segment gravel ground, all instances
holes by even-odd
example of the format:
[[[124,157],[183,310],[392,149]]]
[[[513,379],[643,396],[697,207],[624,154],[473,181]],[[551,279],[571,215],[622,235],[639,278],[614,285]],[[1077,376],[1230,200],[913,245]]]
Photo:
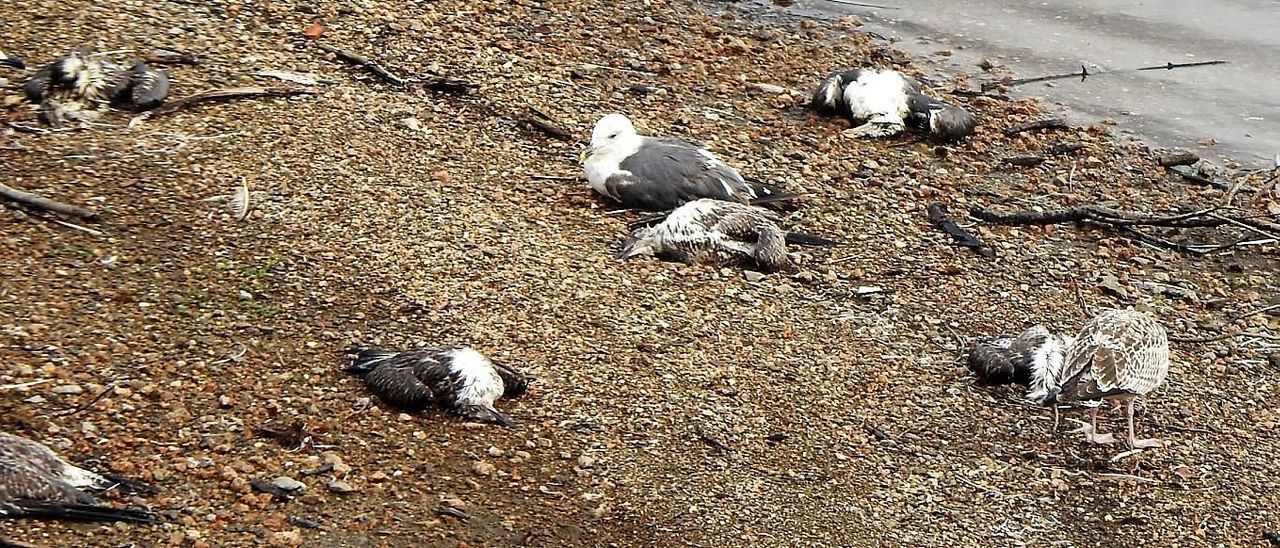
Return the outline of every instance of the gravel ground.
[[[1044,115],[1035,103],[954,96],[986,120],[973,142],[943,149],[905,137],[867,143],[842,133],[847,123],[811,117],[791,97],[753,89],[758,82],[804,90],[836,66],[897,60],[912,74],[928,70],[857,31],[857,21],[798,21],[719,4],[676,2],[268,2],[66,3],[36,0],[3,7],[5,50],[38,64],[83,42],[102,50],[167,48],[199,54],[200,65],[170,67],[175,98],[213,87],[282,83],[251,75],[260,70],[298,71],[326,81],[315,96],[208,104],[126,127],[120,112],[87,131],[0,135],[5,183],[103,211],[99,237],[0,208],[0,383],[51,382],[0,392],[3,428],[46,441],[75,459],[157,484],[165,491],[141,501],[172,519],[156,527],[13,522],[0,525],[0,537],[43,545],[638,545],[1184,545],[1255,546],[1279,526],[1275,429],[1280,318],[1275,244],[1195,257],[1140,246],[1106,232],[1073,227],[973,227],[998,253],[992,260],[955,246],[924,219],[928,202],[1047,209],[1102,202],[1149,214],[1223,203],[1222,191],[1187,185],[1160,170],[1142,145],[1114,142],[1102,126],[1006,136],[1003,129]],[[642,132],[683,135],[706,143],[750,176],[811,194],[788,224],[850,245],[814,252],[799,273],[759,277],[736,270],[611,258],[635,213],[616,212],[581,183],[536,176],[576,177],[579,142],[556,141],[515,121],[528,108],[542,110],[584,140],[597,117],[614,110],[631,114]],[[1175,335],[1237,335],[1208,343],[1176,344],[1170,381],[1141,407],[1138,428],[1170,446],[1113,460],[1119,451],[1049,434],[1049,413],[1023,404],[1017,391],[977,386],[958,360],[960,348],[978,334],[1016,330],[1037,322],[1073,331],[1086,317],[1081,304],[1151,310]],[[527,396],[498,404],[521,428],[478,427],[432,412],[410,417],[381,406],[340,370],[350,345],[407,345],[468,343],[539,378]],[[438,73],[480,84],[469,96],[391,87],[308,43],[300,31],[314,21],[328,27],[322,41],[373,57],[403,75]],[[253,187],[254,212],[240,223],[209,197],[230,194],[243,177]],[[1028,169],[1003,166],[999,157],[1037,152],[1060,141],[1085,147]],[[285,477],[306,484],[292,501],[278,501],[250,485]],[[1240,193],[1233,202],[1257,214],[1279,210],[1273,193]],[[278,441],[258,431],[300,429],[300,440]],[[1109,413],[1104,428],[1122,428],[1123,413]],[[933,77],[936,90],[967,84]],[[1267,173],[1235,175],[1258,186]],[[9,70],[9,97],[22,76]]]

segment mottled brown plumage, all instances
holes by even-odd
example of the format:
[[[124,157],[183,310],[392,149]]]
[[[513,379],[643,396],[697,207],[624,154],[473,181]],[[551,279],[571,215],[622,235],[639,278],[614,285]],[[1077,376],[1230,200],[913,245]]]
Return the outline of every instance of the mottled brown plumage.
[[[1104,310],[1084,325],[1074,342],[1068,348],[1060,377],[1062,382],[1049,390],[1049,401],[1078,401],[1105,400],[1125,402],[1127,407],[1130,446],[1147,447],[1160,446],[1157,440],[1137,440],[1134,434],[1133,419],[1134,400],[1150,393],[1163,383],[1169,371],[1169,344],[1166,332],[1161,325],[1148,315],[1130,310]],[[1084,429],[1091,441],[1103,443],[1114,441],[1113,437],[1096,433],[1096,410],[1093,424]]]
[[[788,241],[813,245],[833,245],[831,241],[811,236],[785,232],[776,223],[781,220],[777,215],[761,208],[744,204],[710,199],[702,199],[689,202],[675,209],[660,224],[635,230],[625,243],[618,257],[624,259],[647,255],[690,263],[709,264],[723,264],[745,259],[753,260],[762,270],[775,271],[790,268],[791,262],[787,247]]]
[[[139,483],[107,477],[68,463],[43,444],[11,434],[0,432],[0,517],[18,518],[22,517],[64,519],[149,522],[155,519],[150,513],[141,510],[117,509],[102,505],[87,490],[101,491],[120,488],[127,492],[155,492],[154,488]]]

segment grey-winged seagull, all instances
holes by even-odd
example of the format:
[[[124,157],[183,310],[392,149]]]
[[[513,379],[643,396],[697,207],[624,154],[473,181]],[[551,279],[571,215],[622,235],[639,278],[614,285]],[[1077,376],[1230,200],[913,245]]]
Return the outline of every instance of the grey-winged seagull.
[[[1150,393],[1163,383],[1169,371],[1169,342],[1165,329],[1149,315],[1131,310],[1108,309],[1102,311],[1086,323],[1066,350],[1062,372],[1047,378],[1044,403],[1103,401],[1127,403],[1128,445],[1136,449],[1162,446],[1158,439],[1136,439],[1133,418],[1134,400]],[[1114,443],[1114,435],[1096,433],[1097,411],[1095,407],[1091,423],[1080,428],[1088,441],[1096,443]]]
[[[750,205],[711,199],[700,199],[685,203],[673,211],[659,225],[637,228],[625,242],[617,258],[624,259],[647,255],[690,263],[721,264],[745,258],[753,261],[765,271],[774,271],[787,268],[792,264],[786,244],[811,245],[834,245],[835,242],[814,236],[783,231],[778,225],[779,217],[772,212]]]
[[[0,431],[0,517],[9,518],[66,519],[71,520],[153,522],[156,517],[148,511],[137,509],[119,509],[103,505],[87,491],[102,491],[118,489],[125,493],[156,492],[155,488],[137,482],[106,476],[70,464],[42,443]]]
[[[420,410],[434,405],[467,419],[508,426],[515,423],[503,415],[493,405],[499,397],[516,397],[527,392],[529,378],[511,368],[492,362],[480,352],[468,347],[440,347],[400,351],[368,349],[358,350],[356,358],[346,371],[361,376],[370,390],[388,405],[407,410]]]
[[[811,96],[810,107],[824,115],[840,114],[848,117],[857,125],[853,130],[859,137],[884,137],[899,134],[909,125],[948,141],[960,140],[973,134],[978,121],[975,116],[961,108],[923,94],[919,81],[893,70],[885,69],[851,69],[838,71],[827,76]]]
[[[756,204],[793,200],[798,194],[781,191],[767,185],[746,181],[737,171],[705,148],[678,138],[641,136],[637,133],[631,121],[625,115],[614,113],[602,117],[594,127],[589,148],[583,152],[582,161],[590,185],[595,191],[628,207],[656,211],[669,210],[696,199],[705,198]]]

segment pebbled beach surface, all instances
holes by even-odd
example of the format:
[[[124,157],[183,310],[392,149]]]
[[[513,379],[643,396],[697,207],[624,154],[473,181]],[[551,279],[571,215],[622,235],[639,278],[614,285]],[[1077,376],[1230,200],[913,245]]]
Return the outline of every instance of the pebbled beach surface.
[[[113,113],[85,131],[34,132],[29,107],[8,99],[0,135],[0,170],[7,185],[98,210],[100,236],[64,227],[6,205],[0,214],[0,428],[46,442],[75,462],[156,484],[160,494],[111,504],[147,505],[168,519],[158,527],[2,522],[0,538],[43,546],[566,546],[647,545],[750,546],[1262,545],[1264,532],[1280,530],[1275,397],[1280,389],[1280,249],[1273,241],[1197,256],[1131,242],[1115,232],[1075,226],[1007,227],[964,219],[968,209],[1051,210],[1094,204],[1156,217],[1232,204],[1226,213],[1275,219],[1280,208],[1271,171],[1224,173],[1212,177],[1257,190],[1230,192],[1189,183],[1156,165],[1154,151],[1110,138],[1106,125],[1005,134],[1005,129],[1046,116],[1033,102],[949,91],[978,88],[977,74],[930,80],[931,92],[977,112],[985,122],[972,142],[942,147],[910,136],[863,142],[845,133],[848,122],[814,117],[788,89],[806,91],[831,69],[867,63],[920,73],[909,57],[859,32],[857,19],[818,21],[686,1],[132,3],[92,2],[84,6],[37,0],[3,7],[3,49],[36,67],[82,43],[103,51],[169,49],[198,55],[196,66],[169,66],[173,99],[212,88],[253,85],[311,87],[316,94],[201,104],[129,125],[127,113]],[[596,118],[613,111],[628,113],[643,133],[677,135],[703,142],[746,175],[809,194],[786,225],[849,244],[809,253],[799,272],[762,276],[739,269],[613,259],[636,212],[619,212],[582,183],[576,159]],[[1025,403],[1016,389],[980,387],[959,358],[975,337],[1041,324],[1071,332],[1103,305],[1150,311],[1176,336],[1217,340],[1175,344],[1170,381],[1139,407],[1139,434],[1162,438],[1169,446],[1133,455],[1050,432],[1050,413]],[[352,346],[402,347],[465,343],[538,378],[527,396],[497,404],[520,428],[471,425],[438,413],[404,414],[383,406],[342,370]],[[312,22],[326,27],[319,42],[364,55],[406,79],[435,73],[479,86],[461,95],[412,85],[400,89],[318,48],[301,33]],[[987,242],[995,258],[955,246],[925,216],[935,201]],[[242,180],[251,187],[252,212],[240,222],[214,197],[232,194]],[[1193,233],[1195,243],[1259,237],[1230,227]],[[542,111],[572,135],[560,140],[526,122]],[[321,82],[308,86],[253,75],[268,70],[304,74]],[[254,489],[254,482],[298,488],[287,502]],[[17,98],[25,72],[6,70],[3,96]],[[1001,158],[1040,154],[1046,160],[1026,168]],[[1123,429],[1123,412],[1109,412],[1103,431]]]

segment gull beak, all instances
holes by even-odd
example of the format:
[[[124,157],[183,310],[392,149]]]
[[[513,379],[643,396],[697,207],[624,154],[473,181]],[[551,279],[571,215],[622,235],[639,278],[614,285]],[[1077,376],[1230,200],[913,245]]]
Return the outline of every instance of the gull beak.
[[[593,147],[588,146],[581,151],[578,157],[580,165],[585,165],[588,159],[594,151]]]

